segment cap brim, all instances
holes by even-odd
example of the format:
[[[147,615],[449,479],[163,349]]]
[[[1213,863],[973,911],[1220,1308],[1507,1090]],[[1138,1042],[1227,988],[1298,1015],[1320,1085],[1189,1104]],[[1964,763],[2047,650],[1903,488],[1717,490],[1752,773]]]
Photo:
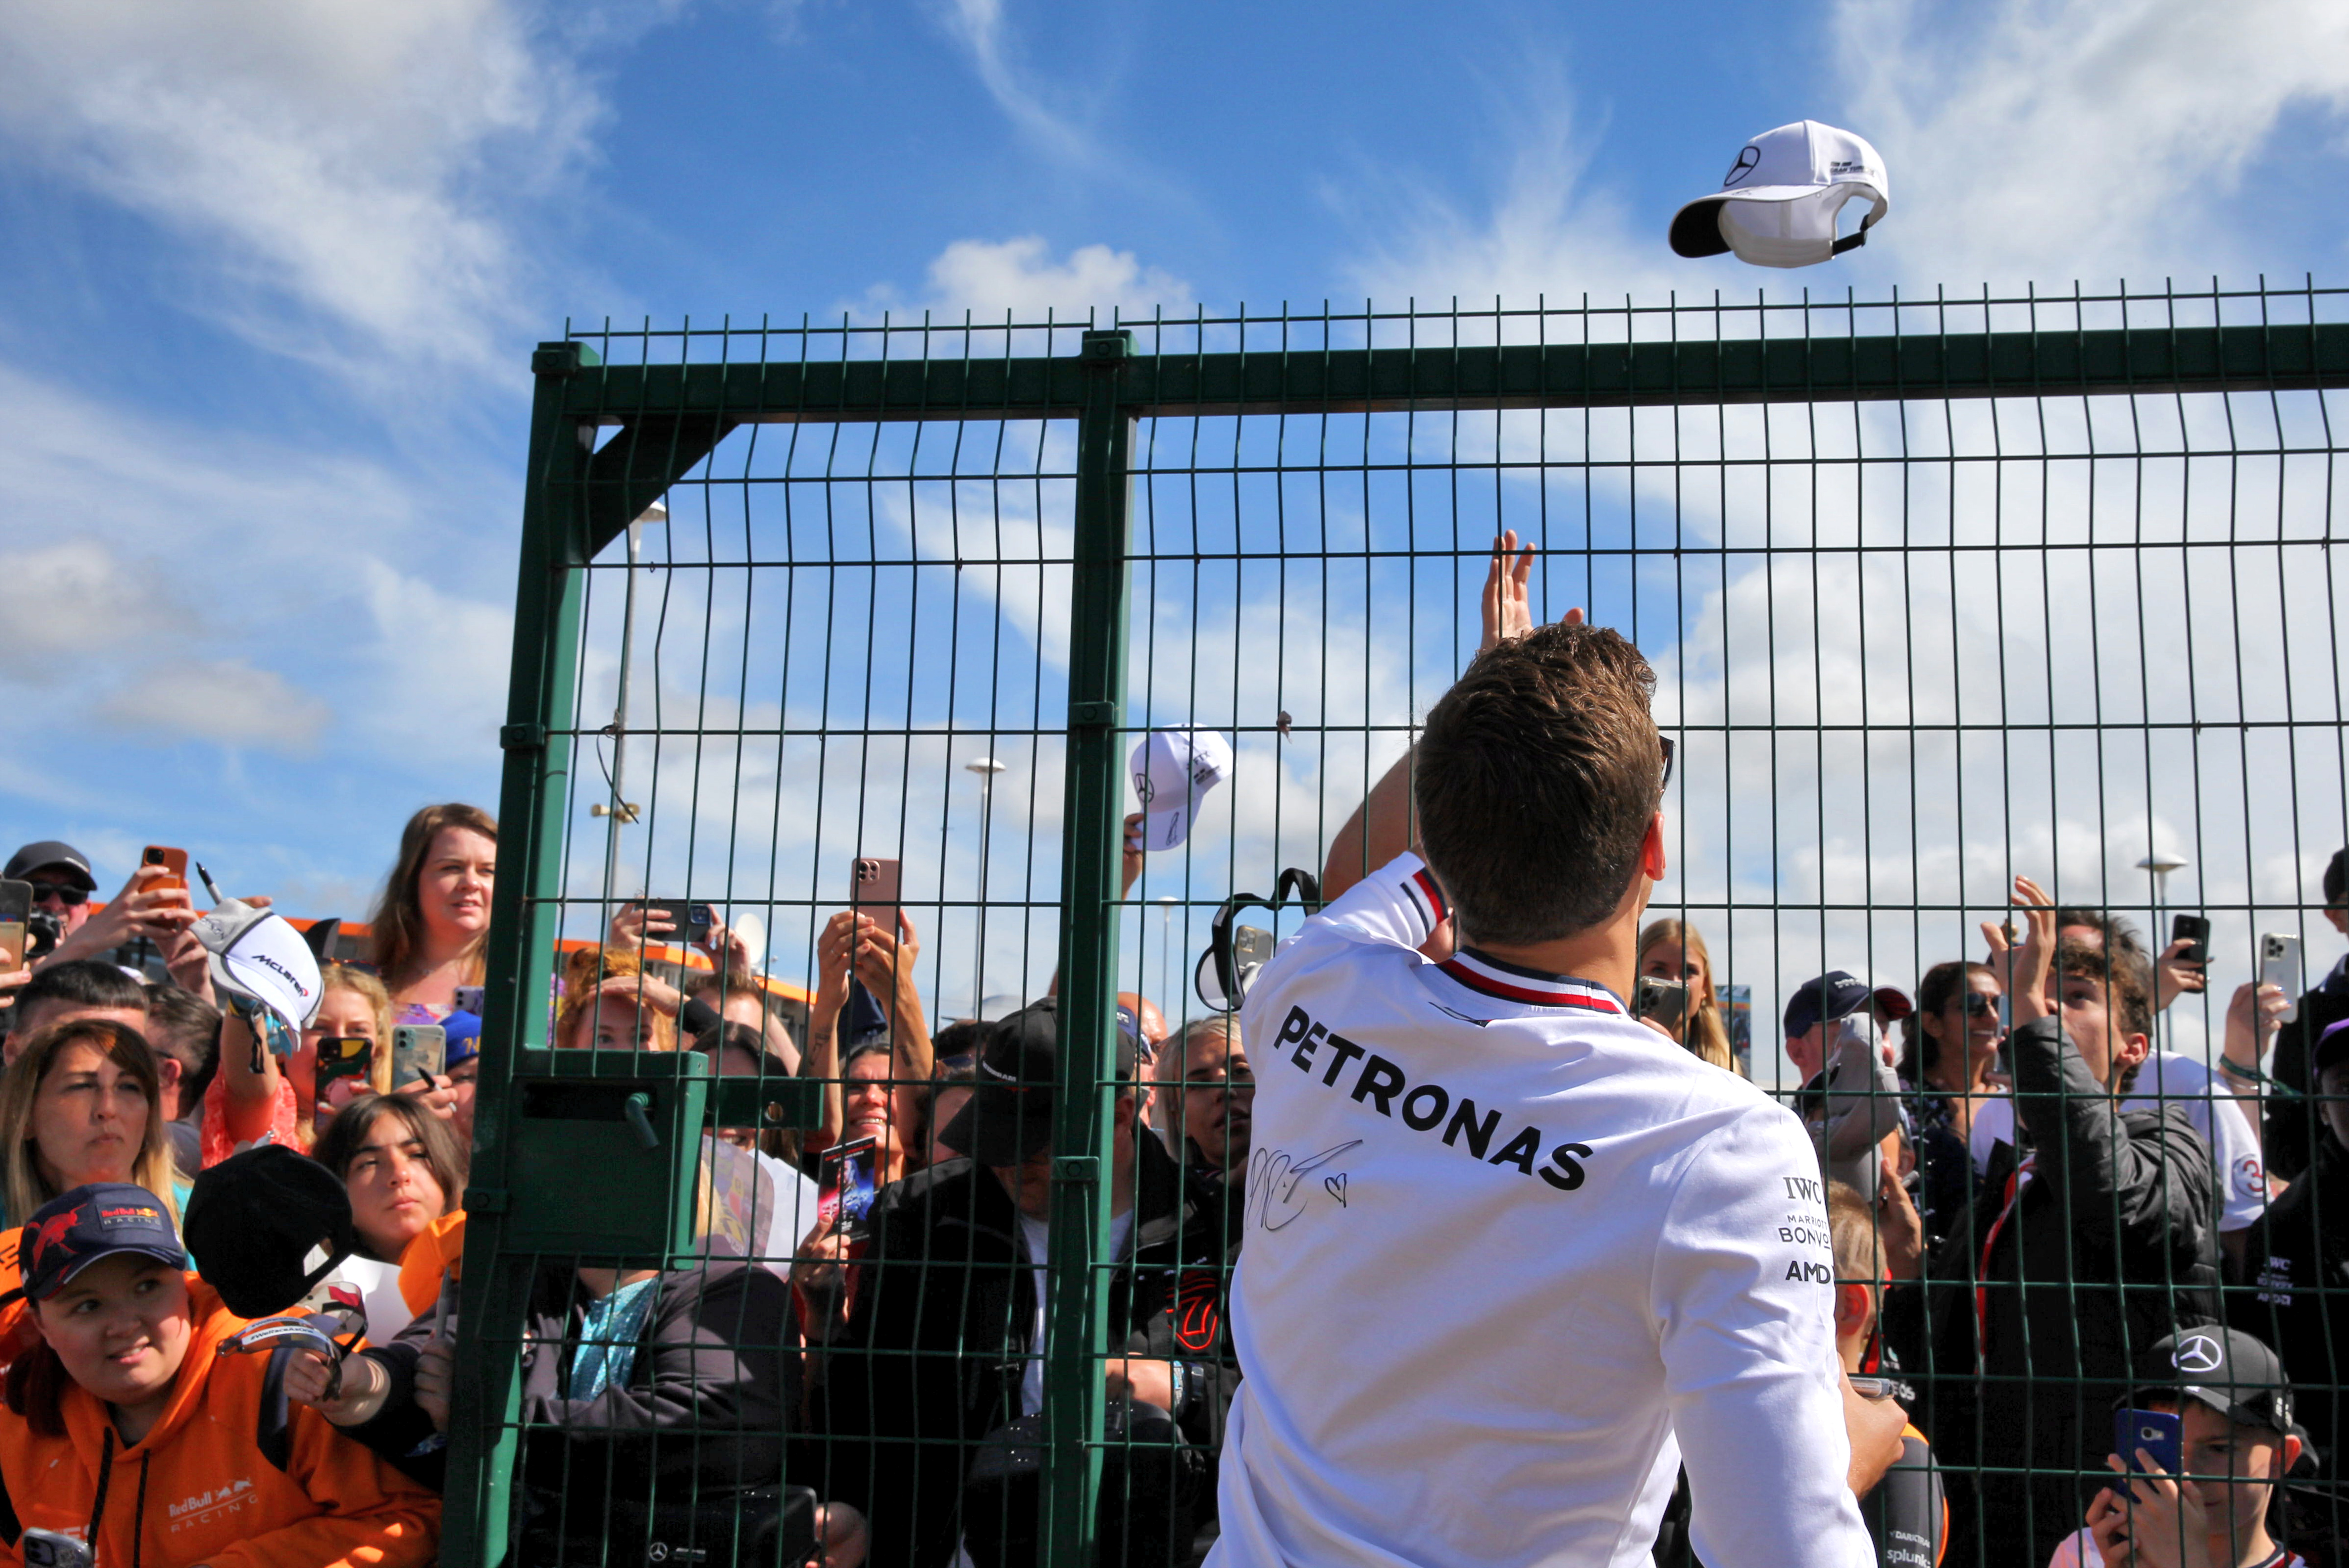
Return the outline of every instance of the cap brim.
[[[102,1250],[75,1260],[49,1289],[39,1297],[34,1297],[28,1287],[26,1293],[27,1298],[44,1300],[67,1285],[93,1264],[113,1256],[125,1255],[143,1256],[166,1266],[184,1269],[188,1256],[184,1250],[167,1251],[160,1246],[140,1243],[126,1243]]]
[[[1872,993],[1872,998],[1893,1020],[1909,1017],[1916,1010],[1906,993],[1894,987],[1886,986],[1878,988]]]
[[[1050,1093],[1034,1090],[1020,1092],[1003,1089],[983,1083],[937,1136],[946,1145],[988,1167],[1007,1167],[1021,1165],[1049,1146],[1052,1137],[1053,1106]]]
[[[1668,235],[1671,250],[1682,257],[1698,258],[1725,254],[1731,249],[1719,226],[1718,209],[1723,198],[1714,195],[1689,202],[1673,216]]]

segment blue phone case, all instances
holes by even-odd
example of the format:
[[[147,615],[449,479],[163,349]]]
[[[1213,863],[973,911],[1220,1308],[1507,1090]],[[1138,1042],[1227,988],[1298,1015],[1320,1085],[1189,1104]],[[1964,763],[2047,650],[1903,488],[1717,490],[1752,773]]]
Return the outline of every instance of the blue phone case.
[[[2136,1456],[2139,1448],[2147,1451],[2165,1472],[2173,1477],[2183,1474],[2181,1418],[2178,1414],[2124,1407],[2114,1414],[2115,1451],[2130,1470],[2141,1473]]]

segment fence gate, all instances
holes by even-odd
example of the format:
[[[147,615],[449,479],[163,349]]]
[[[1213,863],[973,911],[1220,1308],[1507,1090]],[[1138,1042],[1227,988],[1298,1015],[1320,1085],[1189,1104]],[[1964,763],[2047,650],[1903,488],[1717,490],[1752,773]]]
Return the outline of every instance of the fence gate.
[[[898,959],[892,1136],[920,1145],[932,1096],[906,1037],[1042,996],[1057,977],[1061,1044],[1053,1081],[1043,1322],[1009,1326],[1042,1360],[1040,1562],[1089,1562],[1123,1505],[1098,1509],[1104,1469],[1155,1465],[1108,1393],[1112,1314],[1148,1282],[1118,1266],[1118,992],[1196,1021],[1194,973],[1219,903],[1325,861],[1333,837],[1478,644],[1477,591],[1501,529],[1537,543],[1536,618],[1579,605],[1637,640],[1658,672],[1657,718],[1679,747],[1668,806],[1673,869],[1651,907],[1702,932],[1722,1032],[1763,1087],[1795,1089],[1777,1019],[1802,980],[1833,968],[1908,992],[1940,961],[1981,957],[2018,872],[2142,928],[2182,911],[2209,918],[2209,986],[2160,1013],[2155,1044],[2197,1062],[2216,1052],[2262,932],[2298,937],[2312,982],[2339,952],[2316,882],[2345,821],[2333,389],[2349,386],[2349,313],[2339,292],[2302,291],[1336,313],[1076,326],[1047,321],[575,330],[538,348],[501,818],[502,826],[450,1451],[446,1557],[454,1563],[564,1561],[771,1557],[709,1522],[738,1503],[711,1456],[741,1452],[832,1499],[872,1499],[875,1465],[970,1459],[929,1416],[888,1450],[840,1438],[844,1406],[881,1402],[877,1353],[853,1342],[803,1347],[797,1307],[727,1272],[730,1250],[788,1267],[815,1213],[820,1086],[789,1072],[798,1023],[722,1060],[684,1052],[650,983],[635,1007],[582,1008],[611,917],[636,898],[711,906],[768,973],[825,1004],[815,949],[861,858],[889,863],[919,951]],[[1234,756],[1189,836],[1121,891],[1128,753],[1150,731],[1215,729]],[[931,1333],[980,1292],[964,1259],[879,1259],[856,1290],[921,1294],[931,1339],[899,1367],[924,1388],[1000,1387],[1006,1420],[1035,1401],[1027,1363]],[[665,1349],[666,1314],[698,1295],[700,1334],[737,1356]],[[615,1413],[652,1356],[667,1430]],[[1179,1040],[1147,1115],[1163,1130],[1185,1104]],[[2331,1414],[2332,1368],[2294,1366],[2304,1409]],[[1189,1539],[1102,1553],[1185,1562]],[[622,1291],[634,1270],[665,1270],[651,1298]],[[1930,1435],[1953,1454],[1983,1451],[1980,1433]],[[714,1002],[759,1026],[734,983]]]

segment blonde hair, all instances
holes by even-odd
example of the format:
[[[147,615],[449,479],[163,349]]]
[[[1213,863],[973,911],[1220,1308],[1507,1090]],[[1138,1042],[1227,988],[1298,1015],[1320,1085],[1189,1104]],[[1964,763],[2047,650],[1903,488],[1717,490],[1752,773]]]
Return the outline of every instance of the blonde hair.
[[[160,1077],[154,1053],[137,1031],[112,1021],[85,1018],[67,1021],[36,1032],[0,1079],[0,1189],[5,1190],[8,1221],[19,1227],[43,1205],[61,1194],[41,1176],[33,1137],[33,1113],[41,1086],[64,1052],[72,1045],[89,1044],[140,1085],[149,1103],[146,1130],[128,1179],[155,1195],[178,1223],[174,1165],[162,1116]]]
[[[455,827],[477,832],[495,842],[499,831],[495,820],[478,807],[458,802],[424,807],[412,815],[403,830],[398,858],[379,896],[370,921],[371,959],[389,989],[403,985],[419,957],[425,929],[418,885],[433,842],[442,831]],[[467,955],[467,981],[475,983],[483,978],[485,933]]]
[[[1710,1064],[1733,1072],[1736,1068],[1718,997],[1713,969],[1704,940],[1693,925],[1669,916],[1651,922],[1640,935],[1635,965],[1643,967],[1651,949],[1670,942],[1682,950],[1683,967],[1690,956],[1700,965],[1703,980],[1701,992],[1692,989],[1689,1012],[1682,1033],[1688,1050]]]
[[[1874,1211],[1866,1199],[1852,1186],[1837,1180],[1827,1183],[1827,1215],[1837,1283],[1862,1283],[1874,1288],[1882,1286],[1885,1275],[1885,1256]]]
[[[358,995],[367,1002],[376,1025],[370,1046],[367,1081],[373,1093],[385,1096],[391,1092],[394,1005],[383,980],[367,971],[337,961],[329,961],[321,971],[321,996],[337,990]],[[308,1113],[298,1117],[295,1129],[299,1147],[308,1152],[318,1140],[317,1108],[314,1099]]]
[[[554,1035],[555,1044],[561,1045],[575,1023],[590,1012],[597,987],[604,980],[641,975],[645,972],[641,956],[633,950],[598,947],[576,949],[566,956],[564,968],[561,1002]],[[659,1051],[676,1050],[674,1021],[640,1002],[640,1011],[649,1015],[650,1024],[646,1049]]]

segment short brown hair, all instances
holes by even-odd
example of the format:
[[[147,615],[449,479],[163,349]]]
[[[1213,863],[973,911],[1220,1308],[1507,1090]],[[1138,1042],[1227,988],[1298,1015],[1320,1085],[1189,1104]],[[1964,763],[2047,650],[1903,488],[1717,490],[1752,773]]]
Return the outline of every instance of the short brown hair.
[[[1856,1189],[1838,1180],[1827,1183],[1827,1216],[1837,1283],[1857,1283],[1880,1288],[1886,1278],[1885,1252],[1873,1208]]]
[[[2152,981],[2147,964],[2123,950],[2109,944],[2100,949],[2074,940],[2060,943],[2053,965],[2054,979],[2082,978],[2099,982],[2106,987],[2108,1022],[2123,1034],[2151,1035],[2153,1024]],[[2110,1085],[2114,1093],[2125,1093],[2131,1087],[2138,1069],[2131,1066]]]
[[[1518,945],[1548,940],[1588,929],[1612,915],[1637,870],[1640,846],[1662,791],[1662,748],[1649,710],[1656,675],[1633,644],[1609,628],[1552,624],[1482,653],[1431,711],[1415,756],[1414,797],[1426,860],[1453,902],[1462,940]]]

